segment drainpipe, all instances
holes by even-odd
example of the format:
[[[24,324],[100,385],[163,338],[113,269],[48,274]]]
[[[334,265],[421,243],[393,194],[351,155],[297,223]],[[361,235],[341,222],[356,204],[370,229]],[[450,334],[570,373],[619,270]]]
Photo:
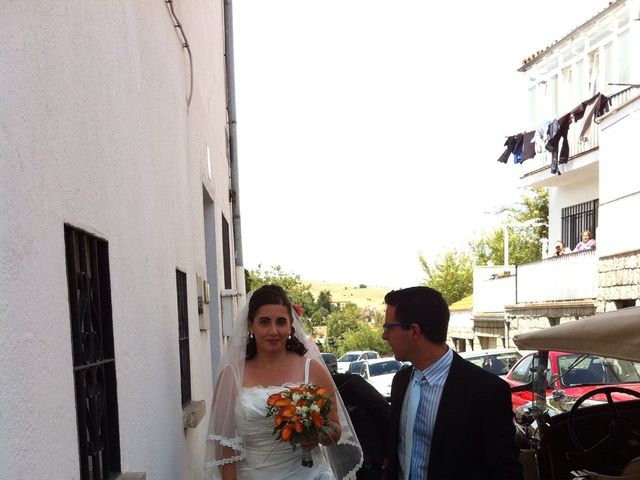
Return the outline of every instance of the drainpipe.
[[[243,258],[241,233],[239,171],[238,167],[236,117],[235,88],[234,53],[233,40],[232,0],[224,0],[225,53],[226,86],[229,145],[229,159],[231,170],[230,174],[231,186],[230,196],[232,211],[232,217],[234,248],[235,253],[236,289],[238,293],[238,306],[240,307],[244,304],[246,296],[245,273],[243,263]]]

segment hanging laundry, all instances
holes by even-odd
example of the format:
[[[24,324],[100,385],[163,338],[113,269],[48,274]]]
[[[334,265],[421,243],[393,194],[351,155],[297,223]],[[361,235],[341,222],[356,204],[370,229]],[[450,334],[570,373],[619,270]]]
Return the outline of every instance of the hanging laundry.
[[[518,164],[522,162],[523,146],[523,134],[521,133],[516,135],[516,142],[513,151],[514,159],[514,163]]]
[[[516,146],[516,136],[514,135],[507,137],[507,138],[504,144],[506,147],[505,151],[504,151],[498,159],[498,162],[504,163],[506,164],[508,160],[509,156],[513,151],[515,146]]]
[[[537,154],[542,153],[546,150],[545,147],[549,139],[548,135],[549,125],[554,122],[552,121],[546,121],[539,125],[535,132],[534,138],[535,142],[535,150]]]
[[[545,147],[552,154],[551,169],[551,173],[561,175],[557,165],[567,163],[569,156],[569,147],[567,139],[567,135],[570,123],[571,123],[571,114],[566,114],[549,125],[549,140]],[[559,145],[562,140],[562,146]]]
[[[609,111],[610,99],[605,95],[598,93],[591,99],[592,103],[585,107],[584,122],[579,137],[580,141],[583,141],[590,136],[590,130],[596,118]]]
[[[523,147],[522,158],[521,162],[523,162],[534,157],[536,155],[535,144],[535,131],[531,131],[523,133]]]

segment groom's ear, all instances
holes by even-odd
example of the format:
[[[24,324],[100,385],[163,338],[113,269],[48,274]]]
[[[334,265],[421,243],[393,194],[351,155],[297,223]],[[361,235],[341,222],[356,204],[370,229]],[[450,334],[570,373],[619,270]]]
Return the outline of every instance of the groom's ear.
[[[412,323],[409,329],[411,333],[411,338],[414,339],[419,340],[422,335],[422,330],[420,325],[416,323]]]

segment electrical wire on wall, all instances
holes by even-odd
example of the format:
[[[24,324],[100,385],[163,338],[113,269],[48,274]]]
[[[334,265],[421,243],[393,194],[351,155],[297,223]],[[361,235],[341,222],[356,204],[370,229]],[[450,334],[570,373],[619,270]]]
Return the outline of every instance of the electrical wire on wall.
[[[189,108],[191,100],[193,91],[193,61],[192,56],[188,42],[182,26],[175,13],[172,0],[165,0],[167,7],[172,19],[175,28],[178,33],[182,45],[187,51],[189,59],[190,81],[189,91],[187,99],[187,105]]]

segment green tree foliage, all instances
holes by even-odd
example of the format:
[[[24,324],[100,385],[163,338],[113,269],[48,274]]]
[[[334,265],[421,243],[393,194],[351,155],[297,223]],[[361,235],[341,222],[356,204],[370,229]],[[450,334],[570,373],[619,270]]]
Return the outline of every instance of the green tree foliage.
[[[548,238],[548,192],[543,189],[532,189],[523,197],[522,202],[511,208],[503,209],[501,213],[506,214],[506,222],[508,226],[509,258],[509,264],[521,264],[536,261],[541,258],[541,238]],[[504,263],[504,236],[502,227],[470,243],[477,265],[500,265]]]
[[[327,336],[336,339],[350,331],[356,330],[359,324],[365,320],[362,312],[355,304],[347,303],[342,309],[336,310],[330,313],[327,319]]]
[[[388,343],[382,339],[382,326],[371,326],[365,322],[360,322],[355,330],[344,333],[344,340],[338,344],[338,354],[341,355],[347,351],[356,350],[372,350],[376,351],[382,356],[391,355],[392,351]]]
[[[260,264],[257,269],[248,271],[247,278],[247,291],[254,290],[266,284],[273,284],[281,286],[287,293],[292,303],[301,305],[305,312],[305,317],[311,317],[317,309],[317,306],[313,295],[311,291],[311,285],[303,283],[299,275],[285,272],[280,266],[271,267],[271,270],[263,270]]]
[[[318,295],[316,302],[318,309],[324,309],[329,314],[333,309],[331,292],[328,290],[322,290]]]
[[[449,305],[467,296],[473,292],[473,262],[470,256],[466,252],[449,251],[442,256],[437,258],[434,262],[428,262],[421,254],[419,258],[422,268],[427,276],[426,280],[423,284],[440,291],[448,305]]]

